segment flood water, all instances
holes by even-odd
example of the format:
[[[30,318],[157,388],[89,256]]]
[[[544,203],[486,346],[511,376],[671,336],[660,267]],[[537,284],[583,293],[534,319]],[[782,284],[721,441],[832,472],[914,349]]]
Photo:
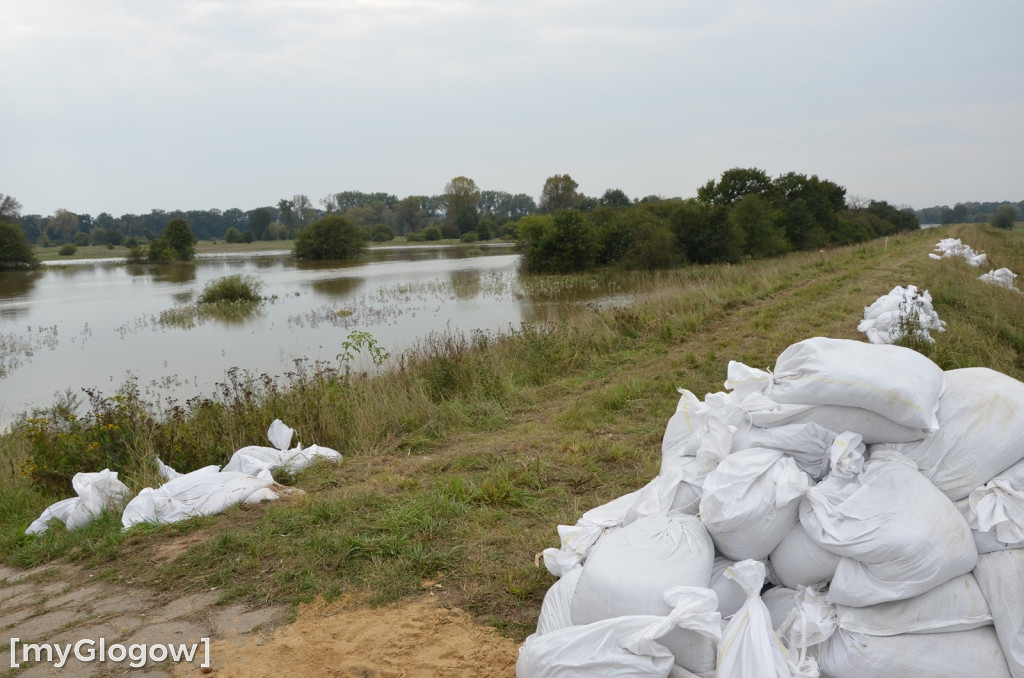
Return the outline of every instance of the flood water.
[[[231,369],[277,377],[296,369],[296,359],[309,365],[321,360],[337,366],[343,343],[353,331],[370,333],[378,345],[396,357],[433,333],[481,331],[496,334],[520,328],[523,323],[545,322],[582,305],[625,299],[626,291],[598,283],[556,289],[526,285],[517,272],[518,256],[505,246],[457,247],[419,246],[374,249],[358,261],[344,265],[297,262],[287,253],[260,257],[206,259],[186,264],[151,266],[106,262],[44,268],[34,272],[0,272],[0,426],[7,426],[18,414],[51,405],[67,390],[81,395],[84,387],[112,396],[126,380],[134,378],[147,400],[158,402],[212,395]],[[193,326],[173,320],[173,311],[190,306],[209,281],[232,274],[256,275],[268,300],[244,318],[198,320]],[[362,369],[373,368],[364,351]]]

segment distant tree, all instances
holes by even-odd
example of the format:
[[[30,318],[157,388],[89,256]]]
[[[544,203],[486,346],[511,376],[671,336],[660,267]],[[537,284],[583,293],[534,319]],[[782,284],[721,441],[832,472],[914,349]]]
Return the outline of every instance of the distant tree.
[[[607,189],[599,200],[600,206],[619,208],[630,207],[631,201],[625,192],[619,189]]]
[[[729,211],[729,219],[744,233],[744,249],[747,254],[755,258],[774,257],[792,248],[782,227],[783,214],[769,202],[754,194],[748,194],[737,201]]]
[[[463,176],[459,176],[452,179],[445,187],[445,194],[447,203],[445,223],[450,227],[454,227],[455,237],[462,233],[475,230],[479,220],[478,203],[479,205],[480,192],[473,180]]]
[[[744,196],[749,194],[753,194],[766,198],[771,196],[773,188],[772,181],[765,171],[755,168],[734,168],[724,171],[718,182],[710,180],[697,191],[697,199],[701,202],[717,205],[731,205]]]
[[[577,192],[578,184],[567,174],[551,176],[547,178],[543,187],[539,203],[539,211],[546,214],[552,214],[561,209],[573,209],[578,208],[582,196]]]
[[[442,239],[442,232],[440,227],[436,225],[431,225],[422,230],[423,239],[429,241],[436,241]]]
[[[297,234],[294,247],[295,256],[300,259],[329,260],[339,260],[354,257],[362,253],[365,247],[363,231],[343,215],[330,214],[315,221]]]
[[[0,211],[0,269],[34,268],[40,265],[24,232],[19,225],[8,220],[12,214]],[[16,212],[17,208],[8,208]],[[0,199],[1,205],[4,199]]]
[[[397,203],[395,208],[396,224],[400,233],[408,233],[420,231],[426,225],[427,217],[424,207],[424,196],[408,196]]]
[[[271,240],[270,227],[273,222],[272,216],[269,210],[265,208],[257,208],[248,213],[248,220],[250,229],[258,240]]]
[[[51,234],[53,239],[63,243],[72,241],[73,237],[79,226],[79,220],[78,216],[65,209],[58,209],[51,218],[48,225],[48,229]]]
[[[952,223],[964,223],[968,222],[969,210],[968,206],[963,203],[956,203],[952,210]]]
[[[224,241],[230,243],[239,243],[244,242],[244,237],[241,231],[235,227],[230,227],[226,232],[224,236]]]
[[[393,240],[395,236],[394,230],[388,224],[376,224],[370,228],[370,238],[375,242],[387,242]]]
[[[176,251],[167,238],[161,237],[150,242],[146,253],[146,258],[150,261],[156,263],[166,263],[176,260]]]
[[[730,219],[728,209],[722,206],[696,200],[688,200],[676,205],[671,215],[671,224],[684,253],[688,260],[695,263],[736,262],[742,258],[744,235],[742,229]]]
[[[584,270],[595,265],[599,245],[594,225],[580,211],[566,209],[557,211],[553,216],[537,217],[527,217],[519,221],[519,243],[523,254],[522,265],[525,270],[533,272],[565,273]]]
[[[1009,230],[1013,228],[1018,216],[1017,210],[1013,205],[1005,204],[997,207],[990,220],[990,224],[997,228]]]
[[[165,227],[162,234],[162,238],[167,240],[175,254],[175,258],[182,261],[189,261],[193,259],[195,255],[195,250],[196,238],[184,219],[172,219]]]
[[[0,193],[0,222],[17,223],[20,215],[20,210],[22,206],[16,199],[11,196]]]

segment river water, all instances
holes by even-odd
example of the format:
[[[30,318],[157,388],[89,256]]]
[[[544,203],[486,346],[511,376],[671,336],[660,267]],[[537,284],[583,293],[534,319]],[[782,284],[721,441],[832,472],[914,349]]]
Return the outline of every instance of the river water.
[[[286,252],[258,256],[209,258],[186,264],[151,266],[96,261],[26,272],[0,272],[0,426],[7,426],[18,414],[51,405],[67,391],[81,395],[84,387],[112,396],[128,379],[134,379],[148,401],[157,402],[212,395],[231,369],[277,377],[295,369],[297,359],[310,366],[320,360],[337,366],[343,344],[353,331],[366,332],[395,358],[433,333],[480,331],[495,334],[517,329],[524,323],[545,322],[584,304],[623,300],[626,293],[613,285],[596,282],[568,287],[526,284],[517,272],[518,256],[507,247],[410,246],[371,249],[362,259],[344,265],[297,262]],[[177,321],[209,281],[231,274],[256,275],[268,300],[256,311],[242,318]],[[358,369],[375,369],[364,350]]]

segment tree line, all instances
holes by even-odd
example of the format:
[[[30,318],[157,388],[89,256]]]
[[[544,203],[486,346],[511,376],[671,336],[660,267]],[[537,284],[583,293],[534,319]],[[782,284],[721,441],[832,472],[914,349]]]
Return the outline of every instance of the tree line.
[[[958,202],[951,207],[947,205],[934,206],[915,210],[915,214],[922,224],[938,224],[942,225],[962,223],[991,223],[1002,207],[1003,214],[1009,214],[1007,207],[1013,208],[1015,215],[1024,214],[1024,200],[1015,203],[1010,201],[992,202]]]

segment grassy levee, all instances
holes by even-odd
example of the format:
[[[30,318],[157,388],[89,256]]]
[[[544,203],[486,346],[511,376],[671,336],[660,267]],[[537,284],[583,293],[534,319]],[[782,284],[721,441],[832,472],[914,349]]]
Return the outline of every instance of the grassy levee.
[[[944,369],[984,365],[1024,380],[1024,296],[976,281],[980,271],[959,260],[933,261],[927,255],[941,237],[953,236],[988,254],[991,265],[1024,272],[1024,237],[977,226],[923,231],[857,246],[729,266],[692,267],[642,275],[644,289],[629,306],[582,312],[549,327],[528,327],[511,336],[435,337],[404,357],[399,368],[369,377],[313,367],[297,369],[287,389],[248,375],[233,374],[216,398],[164,408],[156,418],[131,390],[93,406],[100,416],[53,431],[43,415],[0,439],[0,561],[24,567],[57,560],[77,562],[95,575],[179,593],[216,587],[226,600],[293,602],[349,595],[377,604],[428,590],[520,639],[533,630],[543,595],[554,580],[534,558],[544,548],[558,545],[557,524],[574,524],[582,512],[645,485],[659,470],[661,437],[682,386],[698,394],[722,390],[729,359],[766,368],[787,345],[815,335],[863,339],[856,329],[865,307],[897,285],[914,284],[931,292],[936,310],[949,327],[923,350]],[[43,458],[55,444],[93,443],[94,463],[116,462],[133,491],[155,481],[155,456],[182,470],[226,461],[236,448],[261,442],[268,423],[276,417],[294,427],[305,444],[320,443],[344,453],[343,464],[315,466],[289,481],[306,495],[173,525],[120,531],[119,515],[111,515],[73,534],[56,525],[39,538],[23,536],[24,528],[52,501],[66,496],[69,450],[61,465]]]

